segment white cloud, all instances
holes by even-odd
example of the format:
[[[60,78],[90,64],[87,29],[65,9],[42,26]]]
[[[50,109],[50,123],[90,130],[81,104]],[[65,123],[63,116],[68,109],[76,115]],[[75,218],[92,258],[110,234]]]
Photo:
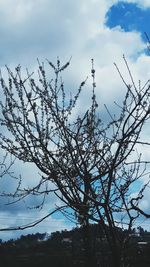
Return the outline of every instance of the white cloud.
[[[150,6],[150,1],[148,0],[125,0],[122,2],[129,3],[134,3],[140,6],[141,7],[145,8],[149,8]]]

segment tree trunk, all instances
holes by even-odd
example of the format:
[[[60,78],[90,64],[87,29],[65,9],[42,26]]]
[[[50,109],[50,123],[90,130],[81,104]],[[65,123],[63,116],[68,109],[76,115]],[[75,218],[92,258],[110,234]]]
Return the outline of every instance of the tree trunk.
[[[84,250],[84,267],[96,267],[96,263],[95,254],[93,250],[92,243],[92,239],[90,231],[90,227],[88,223],[83,227],[83,234]]]
[[[121,255],[120,248],[118,246],[114,245],[112,248],[112,267],[121,267],[122,266],[121,261]]]

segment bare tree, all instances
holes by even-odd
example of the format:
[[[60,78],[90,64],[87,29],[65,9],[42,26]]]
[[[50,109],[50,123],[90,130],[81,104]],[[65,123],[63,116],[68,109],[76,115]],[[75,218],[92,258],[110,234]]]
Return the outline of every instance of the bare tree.
[[[6,99],[0,103],[3,116],[0,120],[2,126],[7,128],[8,132],[8,136],[1,134],[1,147],[5,150],[13,155],[21,161],[34,163],[41,172],[41,181],[33,188],[21,189],[21,182],[12,197],[20,199],[30,194],[44,195],[54,192],[57,196],[67,208],[71,208],[72,214],[79,223],[85,227],[85,243],[87,255],[86,267],[92,266],[92,258],[88,232],[88,227],[90,222],[95,222],[103,229],[112,255],[112,266],[116,267],[125,266],[125,251],[129,237],[129,233],[136,219],[141,215],[150,216],[140,209],[140,202],[149,183],[149,174],[148,167],[149,161],[146,161],[142,158],[141,147],[149,146],[148,140],[142,140],[143,127],[150,117],[150,88],[149,81],[143,86],[136,86],[127,62],[124,56],[124,61],[128,70],[131,84],[127,84],[116,65],[119,74],[126,88],[125,96],[122,103],[115,103],[117,110],[117,115],[113,114],[105,104],[106,111],[110,119],[106,122],[101,120],[95,93],[95,71],[92,59],[92,94],[90,107],[83,113],[77,114],[77,102],[86,80],[82,82],[76,94],[69,97],[65,90],[63,81],[60,75],[69,65],[70,61],[61,66],[58,58],[56,66],[48,60],[49,67],[54,71],[54,76],[50,79],[43,63],[39,63],[38,72],[39,78],[37,82],[33,79],[33,73],[27,72],[26,78],[23,78],[20,65],[12,72],[7,66],[8,78],[8,82],[4,80],[1,74],[1,86]],[[148,178],[146,183],[141,187],[136,195],[132,194],[134,186],[144,176]],[[120,232],[118,227],[127,230],[124,232]],[[67,210],[63,209],[63,212],[70,215]],[[51,184],[55,184],[55,188],[51,189]],[[72,115],[75,110],[77,115]],[[138,153],[138,146],[140,150]]]

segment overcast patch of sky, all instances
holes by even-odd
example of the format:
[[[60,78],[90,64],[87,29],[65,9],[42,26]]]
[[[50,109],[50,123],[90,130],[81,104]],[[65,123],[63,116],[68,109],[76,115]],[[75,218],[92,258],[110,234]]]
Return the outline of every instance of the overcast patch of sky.
[[[38,57],[42,60],[49,59],[56,62],[57,55],[64,62],[72,56],[71,66],[64,76],[68,92],[76,87],[90,74],[91,62],[92,57],[95,61],[97,90],[97,97],[103,114],[103,103],[107,103],[114,112],[116,108],[112,104],[114,100],[120,101],[125,90],[113,65],[114,60],[118,63],[126,79],[130,82],[128,75],[122,60],[122,55],[125,54],[128,60],[137,83],[140,78],[144,82],[150,77],[149,63],[150,65],[150,59],[144,52],[145,45],[141,37],[141,28],[138,27],[134,32],[130,29],[127,31],[123,28],[121,23],[115,28],[111,28],[106,25],[106,14],[110,13],[110,8],[121,1],[113,0],[54,0],[20,0],[0,0],[0,65],[3,69],[4,65],[6,64],[13,68],[20,63],[23,67],[24,74],[27,66],[31,71],[36,70],[37,66],[36,58]],[[88,106],[89,97],[91,85],[91,79],[89,78],[79,103],[79,111],[86,105]],[[54,225],[50,224],[43,228],[43,232],[48,230],[53,231],[61,228],[70,227],[70,222],[59,220],[57,216],[58,224],[56,220]],[[138,0],[127,0],[123,3],[133,3],[145,9],[139,12],[147,12],[147,7],[150,7],[150,1]],[[23,203],[16,207],[16,214],[26,217],[28,216],[28,211],[24,207]],[[40,215],[47,213],[52,208],[55,201],[52,196],[50,202],[48,200],[45,208]],[[36,181],[35,171],[38,171],[32,167],[28,171],[29,176]],[[10,209],[5,206],[5,211],[12,222],[14,222]],[[30,230],[35,232],[41,230],[40,226]],[[27,174],[27,169],[23,168],[23,175]],[[137,10],[137,6],[133,5],[133,11]],[[112,23],[116,23],[115,18],[112,18]],[[10,188],[13,188],[13,184],[9,184]],[[7,233],[7,238],[12,235]],[[130,27],[129,22],[125,26]],[[32,204],[33,199],[28,201]],[[33,217],[37,218],[34,212]],[[16,234],[12,233],[13,238]],[[3,215],[4,209],[1,209]],[[85,100],[85,93],[87,98]]]

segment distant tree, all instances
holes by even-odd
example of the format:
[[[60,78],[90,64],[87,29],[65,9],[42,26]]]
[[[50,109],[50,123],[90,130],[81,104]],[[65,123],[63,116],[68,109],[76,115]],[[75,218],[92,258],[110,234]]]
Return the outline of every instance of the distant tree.
[[[140,235],[143,235],[145,231],[144,230],[141,226],[138,226],[137,229]]]
[[[11,194],[13,198],[23,198],[30,194],[39,195],[43,195],[43,200],[48,193],[54,193],[65,205],[67,209],[62,208],[62,212],[69,216],[73,216],[85,229],[85,236],[86,260],[85,267],[92,266],[93,258],[90,245],[89,223],[93,221],[102,227],[112,255],[112,267],[118,267],[125,266],[124,254],[128,241],[128,233],[131,229],[135,221],[141,214],[149,218],[150,216],[140,209],[140,202],[144,195],[144,190],[148,187],[149,181],[139,188],[138,194],[131,197],[135,184],[137,189],[139,179],[145,176],[149,177],[148,165],[149,161],[143,160],[141,151],[150,144],[147,139],[142,140],[143,127],[148,121],[150,117],[150,88],[149,81],[143,86],[136,87],[127,62],[125,58],[124,59],[131,80],[131,84],[127,84],[120,72],[117,66],[116,67],[126,88],[124,99],[122,103],[116,103],[117,114],[113,114],[105,104],[106,111],[110,119],[106,121],[101,120],[95,93],[95,71],[92,59],[92,95],[90,107],[84,112],[77,112],[77,106],[79,97],[86,80],[81,83],[77,92],[74,96],[68,97],[69,93],[65,91],[64,84],[60,75],[68,66],[70,62],[61,66],[58,58],[56,66],[48,60],[49,67],[54,71],[54,77],[50,78],[49,77],[43,63],[39,63],[38,72],[39,78],[36,82],[33,77],[33,73],[27,73],[27,77],[24,79],[19,65],[13,73],[7,66],[8,77],[8,81],[1,76],[0,80],[5,99],[0,103],[3,116],[0,120],[2,126],[9,131],[9,135],[3,134],[0,135],[2,148],[23,162],[31,162],[35,164],[41,172],[41,179],[34,188],[21,188],[21,181],[19,184],[15,194]],[[118,230],[118,226],[126,230],[126,234]],[[51,188],[52,183],[56,188]],[[69,212],[71,208],[71,215]]]

